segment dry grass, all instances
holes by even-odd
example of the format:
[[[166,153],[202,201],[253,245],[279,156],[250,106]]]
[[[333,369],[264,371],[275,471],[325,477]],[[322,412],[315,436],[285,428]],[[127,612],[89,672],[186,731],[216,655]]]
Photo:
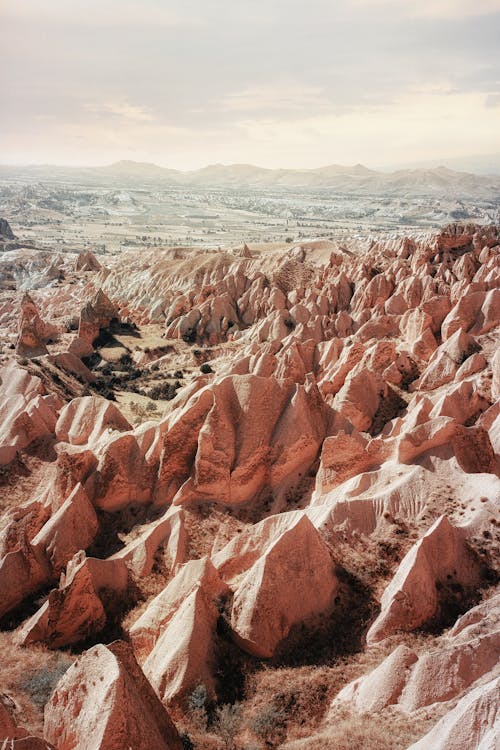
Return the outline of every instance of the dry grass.
[[[296,748],[343,748],[342,736],[353,737],[358,742],[351,747],[369,750],[402,750],[426,731],[437,718],[416,720],[395,712],[394,717],[390,711],[379,716],[361,716],[343,707],[335,709],[334,728],[324,729],[325,716],[329,713],[332,700],[347,683],[374,670],[402,641],[418,653],[426,649],[434,642],[432,636],[421,634],[406,634],[392,637],[382,644],[348,657],[344,657],[329,665],[280,668],[247,663],[243,665],[244,688],[240,706],[241,728],[235,739],[235,747],[242,750],[252,747],[256,749],[266,747],[289,747],[283,743],[304,742]],[[217,726],[211,723],[209,710],[206,723],[201,727],[198,715],[188,710],[185,714],[178,707],[173,717],[177,725],[187,732],[196,750],[208,750],[223,747],[221,739],[217,740]],[[377,737],[387,742],[387,735],[393,724],[395,728],[389,744],[376,745]],[[373,733],[374,745],[368,743]]]
[[[215,506],[212,502],[186,508],[185,521],[185,527],[189,537],[190,545],[190,558],[196,559],[211,553],[215,541],[217,549],[221,549],[224,545],[244,530],[247,524],[237,517],[238,510],[232,510],[223,506]]]
[[[317,734],[290,741],[280,747],[284,750],[404,750],[428,731],[435,722],[435,718],[420,719],[416,720],[414,716],[407,716],[396,711],[387,711],[380,714],[360,714],[356,712],[347,710],[332,720],[327,727]]]
[[[36,736],[41,736],[43,732],[43,708],[58,680],[67,667],[72,663],[73,659],[68,653],[50,651],[41,645],[21,647],[14,644],[12,634],[1,632],[0,637],[0,692],[9,696],[16,704],[15,720],[21,726],[25,727]]]

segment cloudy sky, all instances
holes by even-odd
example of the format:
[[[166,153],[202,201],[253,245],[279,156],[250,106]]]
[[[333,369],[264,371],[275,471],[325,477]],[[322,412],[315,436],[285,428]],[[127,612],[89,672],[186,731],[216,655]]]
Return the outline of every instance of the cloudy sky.
[[[211,163],[247,162],[270,167],[313,167],[333,163],[377,166],[500,151],[500,0],[210,0],[0,0],[0,163],[104,164],[120,159],[147,161],[187,170]]]

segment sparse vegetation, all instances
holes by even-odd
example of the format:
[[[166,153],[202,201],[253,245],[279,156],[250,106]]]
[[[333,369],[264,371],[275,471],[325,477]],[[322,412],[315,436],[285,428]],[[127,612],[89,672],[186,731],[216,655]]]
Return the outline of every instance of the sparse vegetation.
[[[54,661],[51,665],[38,669],[20,682],[20,688],[26,692],[36,706],[43,708],[48,701],[58,681],[67,670],[72,662],[57,654]]]

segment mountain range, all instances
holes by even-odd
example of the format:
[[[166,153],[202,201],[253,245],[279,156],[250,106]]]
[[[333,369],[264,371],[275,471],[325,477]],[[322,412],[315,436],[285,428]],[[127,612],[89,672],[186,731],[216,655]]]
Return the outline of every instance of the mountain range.
[[[335,192],[360,195],[434,195],[440,197],[468,197],[495,198],[500,195],[500,175],[488,175],[457,171],[441,166],[429,168],[401,169],[391,172],[376,171],[359,164],[352,166],[331,165],[313,169],[270,169],[247,164],[213,164],[194,171],[180,171],[159,166],[155,164],[123,160],[107,166],[91,167],[78,167],[39,165],[17,167],[13,166],[0,166],[0,177],[14,177],[32,180],[63,180],[105,184],[119,182],[124,185],[149,183],[197,188],[219,187],[223,188],[244,187],[259,189],[314,189],[327,189]]]

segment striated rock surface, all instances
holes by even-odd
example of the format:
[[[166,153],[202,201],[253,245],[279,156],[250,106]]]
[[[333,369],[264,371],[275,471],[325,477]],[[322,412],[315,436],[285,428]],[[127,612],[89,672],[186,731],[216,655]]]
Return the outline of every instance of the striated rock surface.
[[[328,548],[308,518],[304,516],[272,542],[241,579],[236,589],[231,612],[231,625],[242,647],[249,652],[262,657],[271,657],[281,641],[287,637],[293,625],[303,622],[312,616],[328,612],[331,608],[338,585]]]
[[[43,321],[33,300],[29,294],[25,293],[21,301],[21,308],[19,324],[19,334],[16,346],[16,351],[19,356],[29,358],[47,354],[47,350],[46,343],[57,335],[57,329]]]
[[[500,676],[490,682],[478,687],[465,696],[452,711],[446,714],[436,726],[418,742],[410,746],[409,750],[426,750],[431,747],[437,750],[489,750],[499,746],[500,740],[500,726],[498,720],[498,708],[500,697]]]
[[[438,614],[443,590],[452,583],[460,587],[470,587],[476,585],[479,579],[477,564],[467,547],[461,532],[450,524],[446,517],[442,516],[410,551],[401,563],[396,574],[381,598],[381,612],[369,630],[367,636],[367,642],[375,642],[400,630],[412,630],[426,623]]]
[[[130,747],[140,750],[149,750],[154,747],[160,750],[182,750],[182,743],[171,720],[138,666],[129,647],[124,642],[116,641],[106,646],[99,644],[83,654],[69,669],[59,682],[45,710],[45,738],[60,750],[114,750]]]

